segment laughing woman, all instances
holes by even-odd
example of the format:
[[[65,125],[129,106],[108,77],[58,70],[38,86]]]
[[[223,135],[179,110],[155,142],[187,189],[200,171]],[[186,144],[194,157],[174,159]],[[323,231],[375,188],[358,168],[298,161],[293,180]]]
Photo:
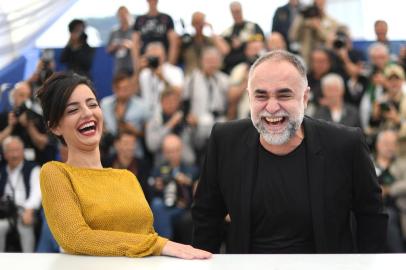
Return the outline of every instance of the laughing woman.
[[[153,228],[153,216],[136,177],[128,171],[102,167],[100,159],[99,144],[103,128],[103,117],[91,82],[85,78],[75,74],[59,73],[48,79],[38,93],[42,108],[44,119],[50,131],[60,139],[68,148],[68,158],[66,163],[53,161],[44,165],[41,170],[41,188],[45,213],[51,230],[58,243],[67,253],[88,255],[141,257],[151,255],[165,255],[188,259],[202,259],[209,258],[211,254],[202,250],[170,241],[157,235]]]

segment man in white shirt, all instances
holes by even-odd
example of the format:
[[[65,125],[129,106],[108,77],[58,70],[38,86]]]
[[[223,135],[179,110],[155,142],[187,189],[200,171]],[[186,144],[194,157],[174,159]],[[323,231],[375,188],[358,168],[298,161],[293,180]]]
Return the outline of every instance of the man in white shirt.
[[[6,163],[0,167],[0,197],[4,202],[8,197],[13,201],[17,208],[17,229],[20,236],[21,247],[23,252],[34,252],[35,245],[34,224],[34,211],[40,208],[41,202],[41,197],[39,181],[39,176],[40,168],[35,163],[29,162],[24,160],[24,145],[22,141],[19,137],[10,136],[5,139],[2,145],[4,158]],[[0,252],[4,252],[6,247],[6,236],[13,222],[12,217],[0,219]]]
[[[144,57],[141,61],[141,66],[144,67],[140,72],[139,81],[141,93],[141,97],[143,98],[151,113],[153,113],[160,102],[160,95],[164,89],[166,84],[181,93],[184,81],[184,75],[182,69],[167,62],[164,46],[159,42],[148,43]]]

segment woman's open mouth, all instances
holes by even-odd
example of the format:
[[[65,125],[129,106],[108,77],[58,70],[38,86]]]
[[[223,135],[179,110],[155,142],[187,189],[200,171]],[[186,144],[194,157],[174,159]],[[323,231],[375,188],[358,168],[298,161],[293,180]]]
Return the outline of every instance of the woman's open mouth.
[[[84,123],[80,125],[77,129],[79,133],[85,136],[91,136],[95,134],[96,132],[96,122],[94,121],[90,121],[85,123]]]

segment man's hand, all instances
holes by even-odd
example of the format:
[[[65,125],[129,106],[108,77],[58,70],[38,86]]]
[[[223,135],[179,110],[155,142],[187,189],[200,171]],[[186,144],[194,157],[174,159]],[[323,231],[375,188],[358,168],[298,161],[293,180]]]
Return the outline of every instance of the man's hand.
[[[32,225],[34,222],[34,210],[32,209],[25,209],[22,215],[22,221],[24,225]]]
[[[14,112],[9,112],[8,117],[8,126],[13,127],[18,123],[18,121],[17,117],[16,117]]]
[[[192,185],[192,179],[183,173],[180,172],[176,174],[175,179],[177,183],[181,185],[188,186]]]
[[[197,126],[198,122],[198,119],[194,114],[190,113],[187,117],[187,119],[186,120],[189,125],[193,127]]]
[[[20,125],[26,128],[28,127],[29,119],[28,121],[27,113],[26,112],[22,113],[18,118],[18,122],[20,123]]]
[[[158,191],[162,191],[164,189],[164,185],[162,177],[156,177],[154,183],[154,188]]]
[[[183,117],[183,112],[181,111],[176,111],[171,117],[166,124],[167,127],[171,129],[172,129],[182,121]]]

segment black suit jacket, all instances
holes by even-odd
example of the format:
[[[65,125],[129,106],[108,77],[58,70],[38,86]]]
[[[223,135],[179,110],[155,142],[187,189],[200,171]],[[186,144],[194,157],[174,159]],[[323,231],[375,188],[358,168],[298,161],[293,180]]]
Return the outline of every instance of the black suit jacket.
[[[304,121],[305,139],[307,150],[307,166],[314,239],[317,254],[319,253],[384,252],[387,218],[383,211],[380,188],[378,184],[374,168],[369,156],[369,152],[360,129],[347,127],[305,117]],[[194,226],[194,246],[217,254],[222,241],[226,240],[227,253],[250,253],[251,237],[251,198],[253,181],[256,177],[259,135],[249,119],[214,125],[206,156],[192,211]],[[225,234],[224,218],[228,212],[232,220]],[[356,223],[356,230],[352,230],[351,221],[352,215]]]

